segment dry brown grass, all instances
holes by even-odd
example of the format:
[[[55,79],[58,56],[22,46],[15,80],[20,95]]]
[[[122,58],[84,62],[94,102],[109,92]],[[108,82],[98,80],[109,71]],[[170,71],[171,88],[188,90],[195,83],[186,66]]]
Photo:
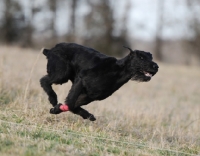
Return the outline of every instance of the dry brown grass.
[[[0,53],[0,128],[0,151],[1,155],[81,155],[138,155],[142,156],[159,155],[198,155],[200,150],[200,72],[199,67],[171,66],[159,63],[160,69],[157,75],[149,83],[139,83],[131,81],[126,84],[106,100],[100,102],[96,102],[84,107],[91,112],[98,118],[96,122],[90,122],[68,112],[56,116],[49,114],[50,105],[46,95],[40,87],[39,80],[46,72],[46,60],[44,56],[36,50],[26,49],[21,49],[17,47],[10,47],[2,46]],[[54,86],[59,98],[59,102],[63,102],[72,84],[68,83],[61,86]]]

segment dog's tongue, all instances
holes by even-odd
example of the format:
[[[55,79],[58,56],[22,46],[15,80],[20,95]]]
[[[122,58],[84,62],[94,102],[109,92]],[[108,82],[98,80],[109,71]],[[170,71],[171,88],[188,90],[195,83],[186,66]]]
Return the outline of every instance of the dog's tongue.
[[[148,73],[149,72],[144,72],[145,76],[150,77],[152,77],[152,74]]]

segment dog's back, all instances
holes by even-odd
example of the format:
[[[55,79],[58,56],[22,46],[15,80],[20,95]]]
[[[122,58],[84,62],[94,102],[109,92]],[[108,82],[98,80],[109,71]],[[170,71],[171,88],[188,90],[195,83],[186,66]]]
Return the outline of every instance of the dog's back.
[[[55,83],[60,84],[67,82],[69,78],[72,81],[74,81],[75,75],[81,71],[79,70],[87,70],[97,65],[97,64],[110,57],[107,56],[91,48],[90,48],[73,43],[61,43],[50,49],[45,49],[43,50],[43,54],[47,57],[48,61],[47,66],[47,72],[51,77],[55,77],[54,79],[60,80]],[[58,74],[59,76],[61,78],[58,78]]]

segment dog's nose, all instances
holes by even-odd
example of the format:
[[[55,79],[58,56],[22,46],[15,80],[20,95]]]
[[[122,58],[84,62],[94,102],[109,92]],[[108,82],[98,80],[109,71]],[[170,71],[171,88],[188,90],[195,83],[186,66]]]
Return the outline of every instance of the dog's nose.
[[[160,67],[156,64],[157,63],[153,64],[153,68],[158,69]]]

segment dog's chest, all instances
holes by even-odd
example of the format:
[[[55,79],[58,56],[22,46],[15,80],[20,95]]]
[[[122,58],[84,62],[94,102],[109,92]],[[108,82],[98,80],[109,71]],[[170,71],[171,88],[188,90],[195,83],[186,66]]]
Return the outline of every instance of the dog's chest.
[[[94,78],[89,80],[91,81],[85,81],[84,84],[84,88],[86,89],[87,93],[87,95],[91,98],[95,100],[102,100],[106,98],[111,95],[123,85],[125,83],[119,82],[118,78],[117,80],[117,75],[103,75],[99,77],[92,77]]]

